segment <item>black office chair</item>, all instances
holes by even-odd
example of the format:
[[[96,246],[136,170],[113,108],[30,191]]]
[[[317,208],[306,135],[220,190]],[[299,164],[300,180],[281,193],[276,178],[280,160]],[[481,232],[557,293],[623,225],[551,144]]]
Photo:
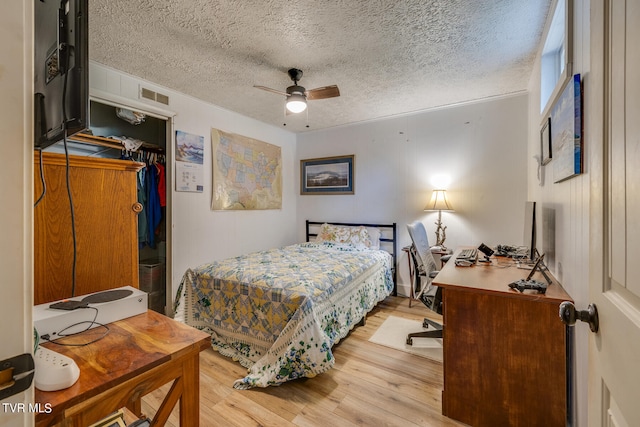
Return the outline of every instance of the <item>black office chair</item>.
[[[417,221],[407,225],[409,234],[412,240],[413,244],[409,252],[415,267],[414,282],[412,285],[417,292],[417,298],[426,306],[438,314],[442,314],[442,290],[438,287],[432,285],[432,281],[439,271],[430,248],[425,227],[421,222]],[[443,326],[425,317],[423,323],[423,327],[427,328],[431,327],[432,330],[413,333],[408,334],[406,341],[407,345],[412,345],[414,337],[429,338],[443,338]],[[450,256],[444,256],[441,261],[446,261]]]

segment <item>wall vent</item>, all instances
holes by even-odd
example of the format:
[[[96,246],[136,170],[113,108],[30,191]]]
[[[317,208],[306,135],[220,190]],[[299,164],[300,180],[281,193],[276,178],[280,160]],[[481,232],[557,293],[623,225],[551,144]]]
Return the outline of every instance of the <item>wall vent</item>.
[[[158,93],[156,93],[156,101],[163,104],[168,105],[169,103],[169,97],[166,95]]]
[[[146,99],[154,101],[165,105],[169,105],[169,98],[168,96],[151,90],[140,86],[140,97]]]

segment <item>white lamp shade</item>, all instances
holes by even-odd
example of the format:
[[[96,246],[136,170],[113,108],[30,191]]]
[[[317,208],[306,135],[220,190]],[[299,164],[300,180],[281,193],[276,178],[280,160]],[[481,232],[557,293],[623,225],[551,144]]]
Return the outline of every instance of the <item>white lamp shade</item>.
[[[434,190],[431,197],[429,203],[425,206],[424,211],[452,211],[454,210],[451,205],[447,199],[445,190]]]
[[[286,108],[292,113],[299,113],[304,111],[307,107],[306,98],[302,95],[294,93],[288,97],[286,104]]]

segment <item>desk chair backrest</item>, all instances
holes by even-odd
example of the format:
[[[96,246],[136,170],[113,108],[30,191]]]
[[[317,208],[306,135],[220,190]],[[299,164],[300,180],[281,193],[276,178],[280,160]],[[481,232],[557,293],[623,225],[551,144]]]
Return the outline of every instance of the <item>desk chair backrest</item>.
[[[436,263],[430,248],[425,227],[421,222],[417,221],[407,225],[408,231],[413,243],[415,249],[417,253],[417,266],[419,273],[429,277],[430,273],[437,270]]]
[[[425,227],[419,220],[407,225],[407,228],[415,249],[416,280],[420,286],[417,296],[426,306],[436,312],[441,313],[441,291],[436,287],[431,285],[433,278],[438,271],[435,260],[430,248]]]

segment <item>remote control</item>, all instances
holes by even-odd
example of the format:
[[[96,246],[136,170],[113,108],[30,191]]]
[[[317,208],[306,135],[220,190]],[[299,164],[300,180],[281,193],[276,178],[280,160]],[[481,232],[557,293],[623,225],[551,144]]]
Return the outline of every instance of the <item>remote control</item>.
[[[35,369],[35,387],[42,391],[55,391],[67,388],[74,384],[79,377],[80,372],[76,363],[70,358],[43,347],[39,346],[34,355]]]

